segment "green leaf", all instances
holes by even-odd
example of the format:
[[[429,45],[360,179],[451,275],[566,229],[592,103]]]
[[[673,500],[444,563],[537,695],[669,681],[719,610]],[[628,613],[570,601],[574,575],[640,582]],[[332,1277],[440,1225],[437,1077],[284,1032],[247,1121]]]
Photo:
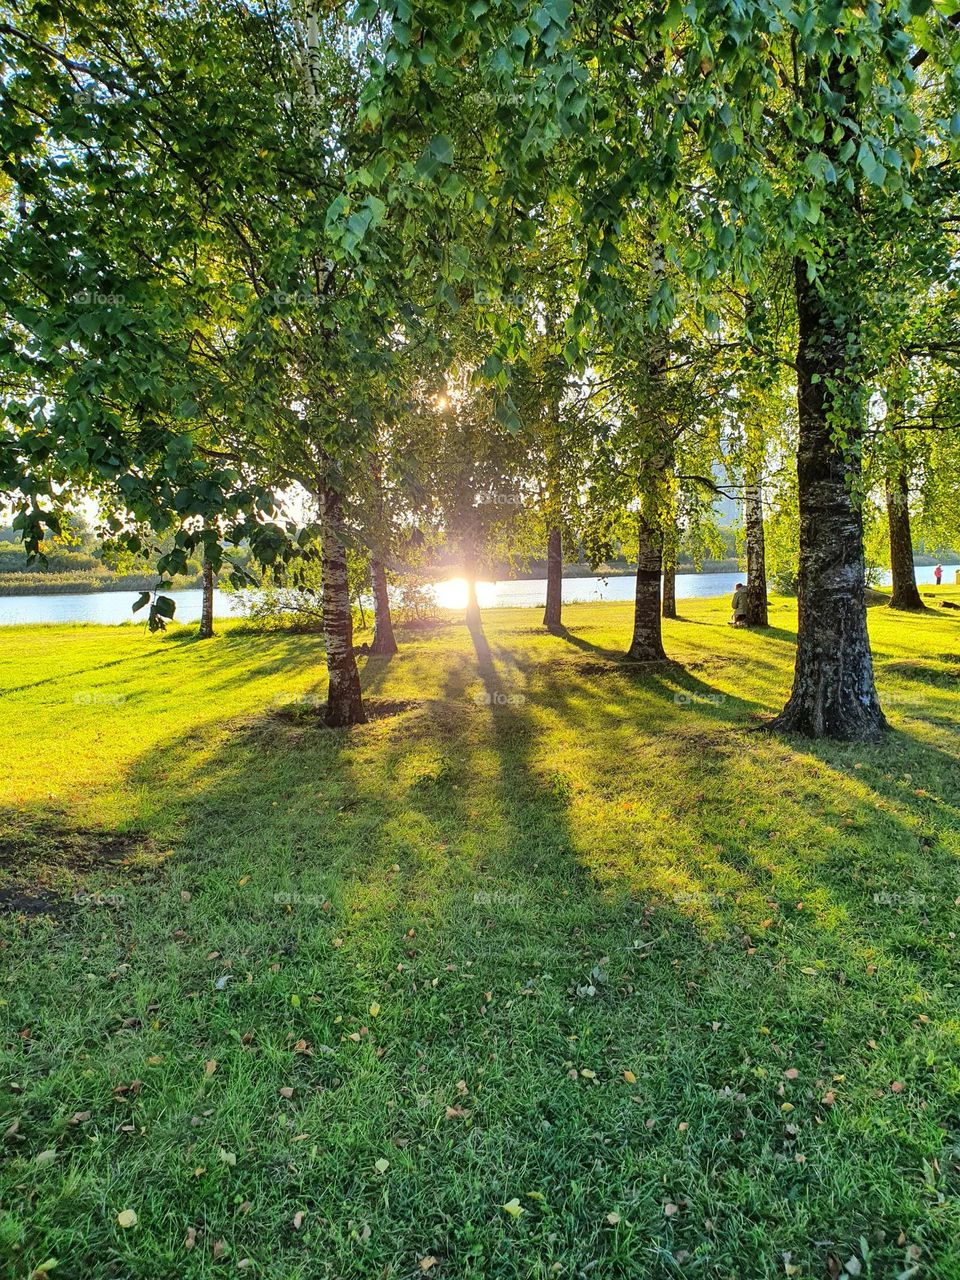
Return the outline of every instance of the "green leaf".
[[[432,177],[439,167],[452,165],[454,157],[454,150],[452,142],[446,135],[438,134],[428,144],[417,163],[416,170],[420,176]]]

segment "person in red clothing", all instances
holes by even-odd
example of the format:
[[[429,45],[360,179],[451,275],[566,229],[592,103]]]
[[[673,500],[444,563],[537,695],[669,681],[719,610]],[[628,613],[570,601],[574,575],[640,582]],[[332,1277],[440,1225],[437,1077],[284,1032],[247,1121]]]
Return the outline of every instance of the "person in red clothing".
[[[934,567],[935,582],[938,587],[941,585],[942,573],[942,567],[939,563]]]

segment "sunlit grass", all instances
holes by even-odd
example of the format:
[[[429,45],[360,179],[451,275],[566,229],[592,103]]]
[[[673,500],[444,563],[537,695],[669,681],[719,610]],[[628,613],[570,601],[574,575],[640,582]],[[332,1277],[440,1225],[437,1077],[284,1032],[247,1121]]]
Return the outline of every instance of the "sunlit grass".
[[[314,703],[323,696],[322,649],[315,637],[259,636],[228,628],[209,645],[125,628],[0,629],[0,678],[9,763],[0,783],[0,888],[46,892],[58,915],[3,921],[7,1092],[0,1251],[17,1277],[55,1256],[64,1277],[301,1277],[784,1276],[818,1277],[856,1257],[865,1275],[959,1276],[960,1077],[955,935],[960,917],[960,613],[869,614],[880,690],[895,732],[880,746],[810,745],[759,730],[790,691],[795,603],[776,601],[765,633],[729,629],[726,602],[686,601],[664,637],[676,664],[641,672],[619,665],[631,625],[629,605],[568,605],[565,636],[543,634],[537,610],[486,611],[482,636],[452,624],[402,641],[396,660],[369,659],[363,677],[375,718],[364,728],[334,733],[318,727]],[[95,852],[116,831],[133,837],[106,863]],[[122,899],[114,906],[71,898],[96,891]],[[139,1224],[123,1231],[115,1215],[129,1206]],[[501,1207],[516,1196],[525,1212],[515,1219]]]

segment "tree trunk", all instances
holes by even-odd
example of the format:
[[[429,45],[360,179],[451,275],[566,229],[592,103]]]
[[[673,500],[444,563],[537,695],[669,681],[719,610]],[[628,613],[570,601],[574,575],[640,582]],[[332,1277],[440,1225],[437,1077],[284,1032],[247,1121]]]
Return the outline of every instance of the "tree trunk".
[[[886,481],[886,499],[889,527],[889,535],[892,575],[892,592],[889,608],[907,611],[916,611],[924,608],[917,586],[914,565],[909,509],[909,489],[906,468],[901,464],[892,476],[888,475]]]
[[[472,543],[464,548],[464,570],[467,589],[467,599],[465,620],[468,627],[479,626],[481,618],[476,589],[476,561]]]
[[[547,583],[546,604],[543,622],[545,627],[550,630],[560,630],[562,623],[562,537],[560,528],[550,528],[548,532],[547,549]]]
[[[744,622],[749,626],[768,626],[768,604],[766,582],[764,526],[763,519],[761,470],[758,464],[748,462],[745,473],[745,521],[747,573]]]
[[[675,522],[673,520],[668,538],[664,541],[663,558],[662,617],[666,619],[677,619],[676,590],[677,534]]]
[[[393,629],[385,568],[382,562],[376,559],[371,559],[371,568],[374,602],[374,636],[370,650],[371,654],[391,656],[399,652]]]
[[[359,677],[353,649],[352,610],[345,549],[341,537],[342,520],[340,495],[327,488],[322,492],[322,537],[323,617],[328,675],[328,692],[326,722],[331,728],[366,723]]]
[[[866,620],[862,515],[857,496],[851,491],[859,480],[861,426],[851,413],[841,411],[848,386],[847,348],[849,324],[831,315],[830,307],[807,277],[805,262],[795,261],[795,279],[799,333],[797,355],[799,428],[798,469],[800,528],[798,641],[793,690],[784,711],[772,722],[773,727],[816,737],[866,741],[878,739],[887,725],[876,694]],[[838,405],[846,428],[844,441],[836,440],[831,410]],[[828,275],[842,273],[847,265],[838,249]]]
[[[214,634],[213,618],[214,614],[214,571],[212,566],[204,556],[202,571],[202,606],[199,631],[199,639],[206,639],[212,638]]]
[[[639,522],[639,542],[633,638],[626,657],[635,661],[657,661],[666,659],[661,636],[661,606],[662,532],[641,515]]]

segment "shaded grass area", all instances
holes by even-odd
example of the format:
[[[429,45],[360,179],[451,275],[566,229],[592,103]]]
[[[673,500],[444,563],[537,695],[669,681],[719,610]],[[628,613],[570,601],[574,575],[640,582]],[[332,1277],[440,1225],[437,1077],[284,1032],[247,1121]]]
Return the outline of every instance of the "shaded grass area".
[[[619,662],[629,634],[629,605],[568,606],[563,636],[542,634],[536,611],[492,610],[476,632],[451,626],[404,641],[398,658],[364,660],[364,688],[378,712],[367,727],[332,733],[317,726],[323,656],[315,638],[224,634],[208,644],[174,643],[127,629],[56,628],[0,630],[0,698],[9,751],[0,800],[0,889],[46,893],[50,912],[0,921],[5,968],[1,1265],[18,1277],[56,1257],[56,1276],[104,1278],[254,1275],[269,1277],[825,1277],[853,1260],[863,1276],[960,1276],[960,1084],[956,933],[960,910],[959,615],[869,613],[881,695],[895,732],[879,747],[813,745],[757,732],[789,693],[796,616],[789,602],[775,602],[766,631],[730,630],[726,602],[681,601],[683,620],[664,628],[672,663],[640,668]]]

